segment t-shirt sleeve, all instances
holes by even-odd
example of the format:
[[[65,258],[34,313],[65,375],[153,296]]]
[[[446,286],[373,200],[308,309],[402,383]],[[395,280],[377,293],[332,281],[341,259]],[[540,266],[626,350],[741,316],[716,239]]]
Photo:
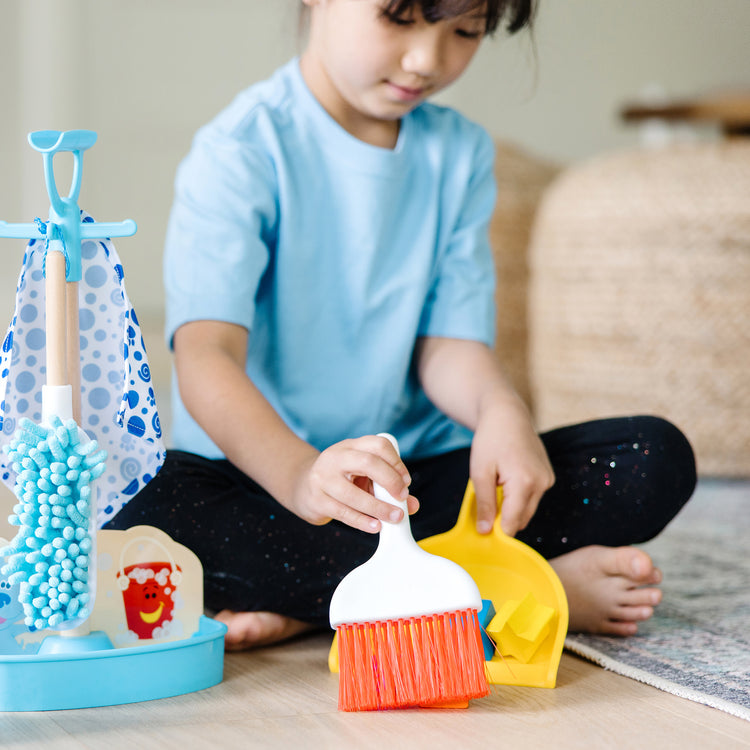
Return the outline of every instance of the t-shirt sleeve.
[[[419,327],[419,335],[477,340],[493,346],[495,334],[495,268],[489,242],[488,226],[495,205],[496,189],[493,167],[494,161],[494,146],[488,134],[481,129],[473,152],[469,179],[463,190],[450,191],[463,197],[450,237],[437,261],[436,274],[425,304]]]
[[[255,301],[261,277],[268,265],[277,211],[275,176],[270,159],[263,149],[225,135],[202,131],[196,136],[191,151],[179,167],[175,183],[175,197],[168,225],[164,261],[164,274],[166,293],[166,336],[170,345],[175,331],[184,323],[197,320],[217,320],[238,324],[251,330],[255,311]]]

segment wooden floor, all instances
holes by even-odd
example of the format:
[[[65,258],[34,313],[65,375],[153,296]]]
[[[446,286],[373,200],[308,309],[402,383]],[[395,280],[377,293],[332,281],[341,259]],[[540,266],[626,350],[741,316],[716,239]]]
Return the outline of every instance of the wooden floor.
[[[0,714],[0,748],[36,750],[129,749],[258,748],[325,749],[382,748],[524,748],[564,750],[571,748],[660,748],[716,750],[750,747],[750,722],[663,692],[616,674],[564,653],[555,690],[494,686],[491,696],[473,702],[468,710],[430,710],[345,714],[336,710],[337,677],[327,672],[328,635],[318,635],[256,652],[226,655],[224,683],[198,693],[140,704],[73,711]]]

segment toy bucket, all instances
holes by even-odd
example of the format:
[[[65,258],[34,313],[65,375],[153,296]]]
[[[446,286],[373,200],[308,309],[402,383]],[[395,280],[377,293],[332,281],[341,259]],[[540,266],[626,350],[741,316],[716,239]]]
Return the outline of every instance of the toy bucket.
[[[182,573],[168,549],[154,538],[148,537],[134,537],[121,550],[119,570],[117,574],[118,585],[122,592],[128,629],[140,640],[168,637],[174,609],[176,592],[182,578]],[[169,562],[157,561],[136,562],[125,566],[126,551],[136,542],[144,542],[157,545],[165,552]]]

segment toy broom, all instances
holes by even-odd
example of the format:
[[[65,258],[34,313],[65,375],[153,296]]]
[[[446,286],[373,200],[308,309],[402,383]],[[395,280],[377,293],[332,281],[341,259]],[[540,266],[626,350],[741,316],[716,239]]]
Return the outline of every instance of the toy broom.
[[[372,558],[346,576],[334,592],[329,611],[331,626],[337,630],[339,669],[339,709],[349,711],[444,705],[484,696],[489,692],[477,613],[481,606],[481,596],[472,578],[459,566],[447,559],[426,553],[416,543],[412,536],[406,503],[397,501],[376,483],[373,489],[377,498],[401,508],[405,514],[397,524],[382,523],[378,547]],[[389,439],[398,451],[396,440],[391,435],[382,435]]]

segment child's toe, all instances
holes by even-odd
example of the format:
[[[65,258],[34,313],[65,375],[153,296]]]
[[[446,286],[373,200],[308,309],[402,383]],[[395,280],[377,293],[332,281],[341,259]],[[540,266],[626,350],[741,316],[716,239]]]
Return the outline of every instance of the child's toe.
[[[635,635],[637,632],[637,625],[636,621],[626,621],[608,620],[603,623],[598,632],[604,635],[622,636],[623,637]]]
[[[658,605],[662,599],[662,593],[660,589],[654,588],[632,588],[622,592],[618,600],[619,604],[625,606],[648,606],[653,607]]]
[[[616,608],[612,619],[623,622],[629,622],[631,623],[643,621],[650,619],[654,613],[653,607],[646,605],[638,606],[621,606]]]
[[[645,552],[634,547],[621,547],[617,548],[609,548],[606,555],[601,560],[606,573],[611,576],[619,576],[632,581],[639,585],[644,585],[658,582],[661,578],[660,572],[655,568],[649,555]],[[658,576],[658,580],[654,579]]]

